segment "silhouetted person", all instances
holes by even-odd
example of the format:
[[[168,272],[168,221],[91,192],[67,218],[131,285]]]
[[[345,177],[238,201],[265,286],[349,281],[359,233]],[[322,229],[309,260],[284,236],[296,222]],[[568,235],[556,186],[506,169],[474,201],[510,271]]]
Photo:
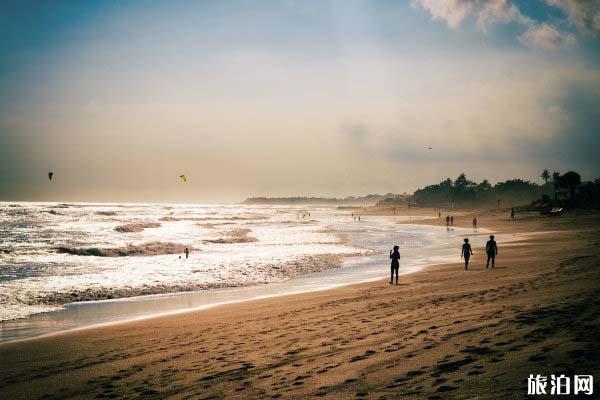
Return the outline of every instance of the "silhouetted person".
[[[189,257],[189,249],[186,247],[184,251],[185,254],[185,258],[188,259]]]
[[[500,210],[500,199],[498,199],[497,202],[497,209]]]
[[[450,223],[450,217],[448,214],[446,217],[446,225],[448,226]]]
[[[513,221],[515,216],[515,212],[514,208],[515,207],[511,208],[511,218]]]
[[[391,269],[391,273],[390,284],[393,284],[394,273],[395,273],[396,279],[396,284],[398,284],[399,261],[400,259],[399,246],[395,245],[391,251],[390,249]]]
[[[476,228],[477,228],[477,219],[475,216],[472,221],[473,227]]]
[[[450,225],[453,225],[454,219],[454,217],[452,216],[450,216]]]
[[[498,250],[496,241],[494,239],[494,235],[490,235],[490,240],[486,243],[487,263],[486,268],[489,268],[490,261],[490,259],[492,264],[492,268],[494,268],[495,260],[496,255],[498,254]]]
[[[441,211],[439,211],[438,214],[438,218],[441,218]]]
[[[464,244],[462,245],[461,258],[464,258],[465,266],[465,270],[468,270],[468,265],[470,257],[473,253],[471,247],[470,243],[469,245],[469,240],[470,239],[466,238],[464,240]]]

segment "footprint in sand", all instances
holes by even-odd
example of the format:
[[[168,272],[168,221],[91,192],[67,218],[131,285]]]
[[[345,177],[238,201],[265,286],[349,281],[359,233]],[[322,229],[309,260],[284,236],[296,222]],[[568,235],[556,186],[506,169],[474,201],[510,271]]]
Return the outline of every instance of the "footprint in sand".
[[[363,355],[355,356],[350,359],[350,362],[354,362],[366,359],[372,355],[377,353],[373,350],[367,350]]]

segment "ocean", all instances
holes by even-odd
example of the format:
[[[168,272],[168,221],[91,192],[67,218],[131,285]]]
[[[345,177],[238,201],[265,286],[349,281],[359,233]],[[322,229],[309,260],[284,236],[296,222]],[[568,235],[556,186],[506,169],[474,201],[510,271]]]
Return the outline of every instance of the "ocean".
[[[274,295],[322,289],[352,283],[387,277],[389,273],[388,250],[396,243],[402,250],[401,271],[405,273],[429,265],[456,259],[459,230],[418,225],[419,217],[391,217],[363,216],[360,222],[354,221],[349,211],[323,207],[224,205],[50,203],[0,203],[0,322],[0,341],[68,328],[208,305]],[[54,328],[41,329],[40,324]],[[183,252],[188,248],[189,258]]]

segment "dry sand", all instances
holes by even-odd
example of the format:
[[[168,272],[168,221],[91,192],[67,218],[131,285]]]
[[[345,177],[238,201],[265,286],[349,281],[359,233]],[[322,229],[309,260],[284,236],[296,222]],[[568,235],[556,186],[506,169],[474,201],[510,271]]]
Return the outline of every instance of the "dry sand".
[[[484,270],[483,249],[474,248],[473,271],[464,271],[457,254],[456,264],[439,266],[402,278],[401,286],[389,285],[386,280],[321,292],[240,303],[211,309],[75,332],[0,346],[0,399],[61,398],[303,398],[315,396],[327,398],[525,398],[529,374],[593,374],[600,379],[600,266],[600,215],[589,213],[544,218],[534,214],[520,215],[512,222],[506,212],[478,214],[480,227],[502,232],[543,232],[505,246],[499,243],[498,269]],[[456,213],[455,224],[470,226],[472,213]],[[382,265],[382,277],[388,274],[388,265]],[[434,219],[426,223],[446,223]]]

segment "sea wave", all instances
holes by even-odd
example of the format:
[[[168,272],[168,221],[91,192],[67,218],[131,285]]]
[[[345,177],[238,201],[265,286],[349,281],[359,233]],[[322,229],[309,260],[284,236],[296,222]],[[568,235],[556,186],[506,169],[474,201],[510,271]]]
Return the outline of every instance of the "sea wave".
[[[160,223],[150,222],[147,222],[143,223],[132,223],[118,226],[114,228],[115,231],[123,233],[127,233],[140,232],[147,228],[157,228],[161,226],[161,224]]]
[[[239,278],[233,281],[230,274],[215,276],[213,280],[207,281],[181,283],[177,284],[162,284],[153,286],[127,287],[110,287],[96,286],[83,289],[73,288],[63,291],[49,291],[27,299],[20,297],[18,302],[6,293],[0,293],[0,302],[3,306],[0,310],[0,321],[25,317],[31,314],[54,310],[69,303],[87,301],[109,300],[137,296],[162,294],[247,286],[263,284],[285,280],[342,266],[344,256],[339,254],[321,254],[319,255],[303,256],[286,263],[266,264],[253,266],[251,275],[244,271],[243,266],[237,271],[231,271]],[[197,274],[209,274],[207,270],[199,269],[191,272]]]
[[[183,253],[186,247],[190,250],[194,249],[190,246],[186,246],[182,244],[167,242],[160,242],[156,241],[137,245],[132,245],[116,248],[95,248],[97,247],[80,248],[66,247],[62,246],[57,248],[58,252],[72,255],[83,256],[114,257],[139,256],[150,256],[174,254],[179,253]]]
[[[237,228],[225,232],[225,237],[214,239],[208,239],[204,240],[205,243],[226,244],[243,243],[247,243],[256,242],[257,240],[256,238],[249,235],[252,230],[245,228]]]
[[[117,215],[117,212],[111,211],[98,211],[94,214],[105,216],[113,216]]]
[[[164,216],[158,219],[161,221],[196,221],[200,222],[207,221],[250,221],[265,220],[270,218],[268,216],[260,215],[253,215],[244,217],[238,216],[231,216],[209,217],[180,217]]]

